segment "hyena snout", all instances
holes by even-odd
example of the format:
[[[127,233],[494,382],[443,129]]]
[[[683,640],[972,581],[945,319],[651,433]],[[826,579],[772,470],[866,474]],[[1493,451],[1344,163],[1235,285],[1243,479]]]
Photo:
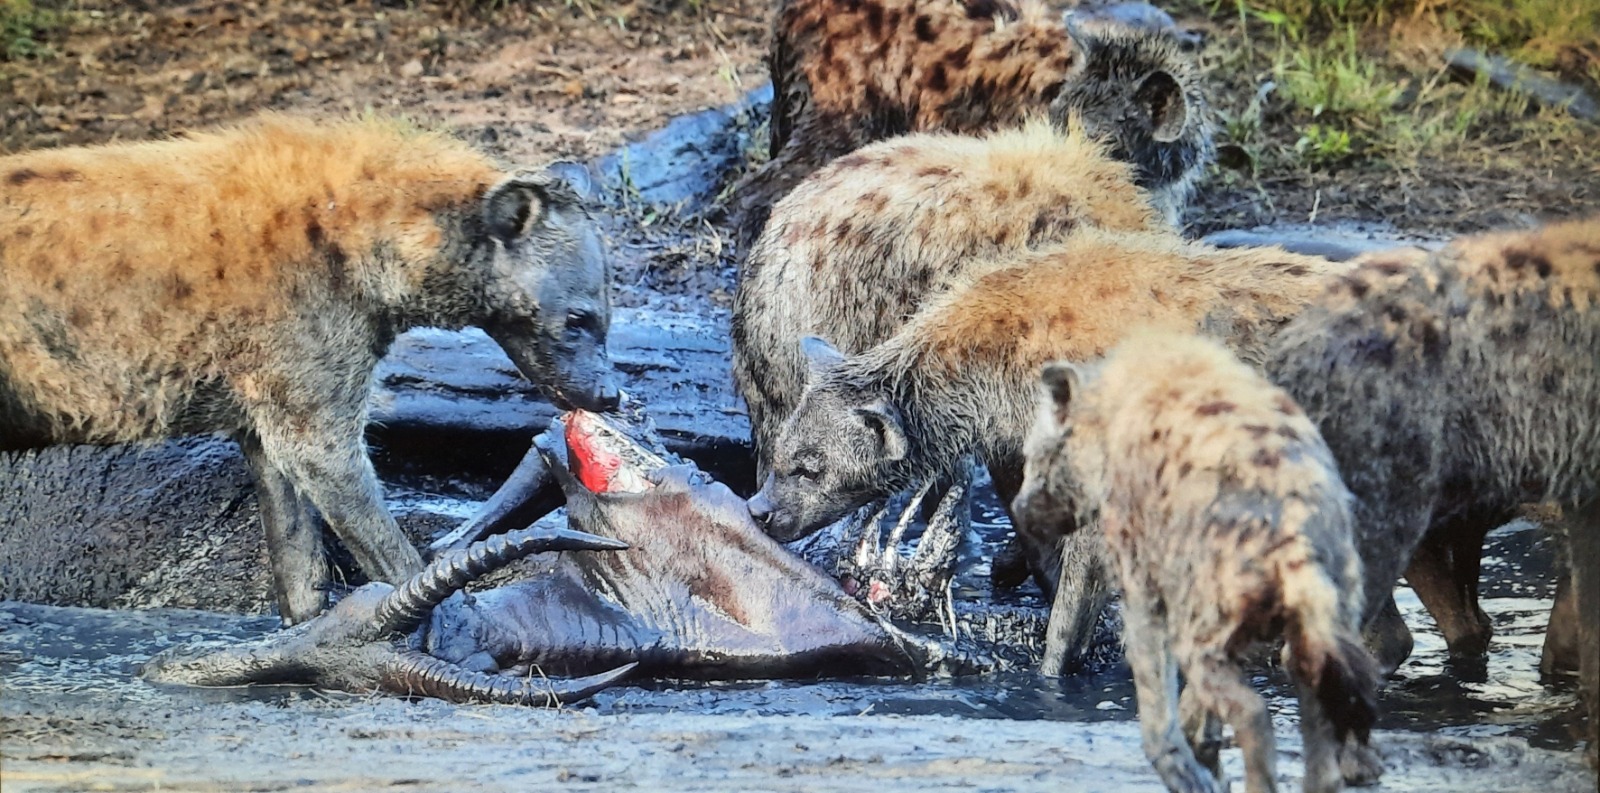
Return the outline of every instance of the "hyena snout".
[[[620,377],[607,353],[603,336],[580,328],[564,328],[556,339],[536,328],[487,328],[490,336],[496,340],[525,377],[538,385],[558,408],[569,410],[574,408],[598,412],[614,410],[620,402]]]

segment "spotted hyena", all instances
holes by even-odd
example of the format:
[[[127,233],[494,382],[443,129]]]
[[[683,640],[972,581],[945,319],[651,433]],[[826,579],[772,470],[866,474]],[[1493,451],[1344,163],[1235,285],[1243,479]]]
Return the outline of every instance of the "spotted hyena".
[[[1246,360],[1259,363],[1273,332],[1325,289],[1346,265],[1272,249],[1219,249],[1183,241],[1171,232],[1112,232],[1085,227],[1052,246],[1008,255],[1006,261],[927,303],[886,340],[847,356],[818,338],[804,342],[809,368],[805,389],[771,445],[769,472],[750,507],[772,536],[788,541],[816,531],[867,503],[946,474],[969,452],[986,464],[1005,504],[1015,495],[1022,478],[1021,445],[1032,419],[1033,384],[1039,367],[1051,360],[1089,361],[1102,356],[1133,326],[1151,324],[1221,337]],[[1069,659],[1086,644],[1099,599],[1098,570],[1092,548],[1079,548],[1062,559],[1060,534],[1026,537],[1032,565],[1047,592],[1073,597],[1071,608],[1059,609]],[[1071,575],[1058,572],[1064,562],[1076,565]]]
[[[913,132],[981,133],[1017,125],[1030,116],[1050,116],[1060,126],[1075,118],[1090,134],[1107,140],[1113,155],[1134,164],[1140,184],[1153,191],[1166,214],[1175,221],[1212,149],[1212,125],[1195,63],[1170,36],[1128,27],[1074,28],[1037,0],[786,0],[776,9],[768,64],[774,85],[770,159],[735,190],[741,242],[747,245],[760,231],[772,205],[812,171],[841,155],[878,140]]]
[[[1334,282],[1328,293],[1286,327],[1266,359],[1266,372],[1291,392],[1321,429],[1354,497],[1359,547],[1364,549],[1367,617],[1384,602],[1426,533],[1457,530],[1463,515],[1504,521],[1527,503],[1559,504],[1577,547],[1600,531],[1600,332],[1600,217],[1521,232],[1503,232],[1464,238],[1424,259],[1376,257]],[[1590,630],[1580,657],[1587,690],[1594,696],[1599,649]],[[1573,577],[1578,587],[1595,585],[1594,575]]]
[[[1026,479],[1012,509],[1019,521],[1071,527],[1092,524],[1103,534],[1107,564],[1121,584],[1126,655],[1133,669],[1146,754],[1170,790],[1223,790],[1217,754],[1221,720],[1230,724],[1245,758],[1247,791],[1275,790],[1273,723],[1263,700],[1244,680],[1241,663],[1253,646],[1285,639],[1285,663],[1298,687],[1306,760],[1305,791],[1338,791],[1345,780],[1339,755],[1346,754],[1352,781],[1375,782],[1377,768],[1364,746],[1376,713],[1377,666],[1361,645],[1362,576],[1352,537],[1350,497],[1316,428],[1288,395],[1214,341],[1173,333],[1137,333],[1097,364],[1045,366],[1035,422],[1025,445]]]
[[[460,142],[378,121],[323,124],[273,116],[244,126],[164,142],[41,151],[0,158],[0,450],[63,443],[113,444],[216,431],[237,437],[254,471],[283,618],[293,623],[321,610],[325,573],[310,507],[325,518],[367,574],[393,583],[422,564],[387,512],[362,440],[374,367],[399,332],[414,326],[480,326],[499,342],[520,370],[562,403],[599,409],[615,404],[617,385],[604,346],[609,314],[606,261],[585,211],[569,188],[540,171],[504,172]]]
[[[1046,245],[1082,225],[1121,231],[1158,230],[1163,226],[1126,164],[1103,157],[1102,147],[1080,134],[1063,133],[1042,122],[979,137],[921,133],[874,144],[831,162],[778,203],[766,231],[742,264],[733,317],[734,376],[749,409],[760,477],[764,477],[774,440],[805,389],[807,364],[797,342],[803,335],[823,336],[847,355],[860,352],[893,336],[925,302],[1006,262],[1004,254]]]

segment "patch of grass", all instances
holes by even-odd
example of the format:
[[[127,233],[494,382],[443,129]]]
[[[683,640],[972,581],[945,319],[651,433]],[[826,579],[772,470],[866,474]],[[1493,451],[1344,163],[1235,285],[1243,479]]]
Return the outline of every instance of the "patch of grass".
[[[1425,20],[1471,45],[1508,55],[1534,67],[1556,69],[1571,77],[1583,77],[1600,68],[1600,3],[1593,0],[1211,0],[1213,13],[1220,13],[1225,6],[1240,17],[1268,24],[1294,42],[1342,30],[1385,31],[1401,20]]]
[[[1221,40],[1242,40],[1239,46],[1223,50],[1221,68],[1237,74],[1254,74],[1261,90],[1252,100],[1224,102],[1220,112],[1225,138],[1247,157],[1251,169],[1291,167],[1327,168],[1354,161],[1380,162],[1406,169],[1422,157],[1479,156],[1471,147],[1517,145],[1519,141],[1577,140],[1586,131],[1557,108],[1531,113],[1528,98],[1490,87],[1485,79],[1464,83],[1446,69],[1443,50],[1463,43],[1539,66],[1556,65],[1567,77],[1600,78],[1600,0],[1201,0],[1220,23],[1235,28]]]
[[[63,23],[65,14],[60,11],[37,7],[31,0],[0,0],[0,62],[47,55],[51,51],[43,39],[50,30]]]

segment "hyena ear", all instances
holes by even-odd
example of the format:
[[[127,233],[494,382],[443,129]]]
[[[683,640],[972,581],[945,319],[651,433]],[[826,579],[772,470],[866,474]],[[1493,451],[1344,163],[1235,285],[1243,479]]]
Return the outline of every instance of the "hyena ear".
[[[879,442],[882,459],[892,462],[904,459],[908,452],[908,443],[898,411],[885,400],[880,399],[868,405],[855,408],[856,415],[862,418],[869,430],[874,433]]]
[[[807,360],[811,374],[815,375],[833,368],[845,360],[845,356],[836,348],[824,339],[814,336],[804,336],[800,342],[801,349]]]
[[[1135,105],[1149,116],[1151,136],[1158,142],[1172,142],[1180,138],[1186,124],[1188,109],[1181,86],[1169,72],[1158,70],[1147,76],[1136,91],[1134,97]]]
[[[544,170],[518,170],[491,187],[484,197],[482,207],[484,221],[490,234],[505,242],[510,242],[526,234],[551,206],[576,203],[576,194],[567,183]]]
[[[1083,26],[1081,19],[1070,9],[1062,14],[1062,22],[1069,39],[1073,47],[1073,51],[1077,53],[1088,53],[1090,49],[1095,43],[1093,34]]]
[[[1074,395],[1081,392],[1083,385],[1083,375],[1080,369],[1073,364],[1065,362],[1053,362],[1045,365],[1041,371],[1041,381],[1047,394],[1054,404],[1056,417],[1060,420],[1065,418]]]

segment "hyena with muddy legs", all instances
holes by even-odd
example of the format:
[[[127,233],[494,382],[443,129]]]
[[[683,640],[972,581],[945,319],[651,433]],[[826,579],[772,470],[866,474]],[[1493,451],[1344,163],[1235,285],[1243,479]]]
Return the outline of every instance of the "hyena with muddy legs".
[[[604,349],[609,314],[607,265],[589,218],[570,188],[538,171],[504,172],[460,142],[382,122],[315,124],[275,116],[247,126],[167,142],[44,151],[0,158],[0,450],[63,443],[112,444],[218,431],[238,438],[256,478],[281,613],[286,623],[304,620],[323,608],[326,571],[310,508],[317,509],[370,577],[392,583],[420,569],[422,560],[387,513],[363,440],[374,368],[398,333],[413,326],[480,326],[501,345],[519,369],[560,403],[601,410],[617,402],[616,378]]]
[[[814,532],[868,503],[945,474],[967,453],[974,453],[993,472],[999,494],[1007,504],[1022,481],[1021,442],[1031,422],[1033,385],[1038,368],[1052,359],[1086,361],[1101,357],[1131,326],[1151,324],[1217,335],[1249,361],[1260,362],[1270,335],[1348,266],[1274,249],[1221,250],[1181,240],[1169,232],[1113,233],[1085,227],[1055,245],[1008,255],[922,307],[887,340],[847,357],[820,340],[807,343],[811,365],[805,389],[768,450],[769,473],[750,508],[771,535],[787,541]],[[1085,601],[1054,610],[1052,632],[1072,647],[1060,657],[1075,658],[1085,646],[1100,602],[1092,547],[1074,555]],[[1060,535],[1045,535],[1027,543],[1040,554],[1039,567],[1054,571],[1061,564]]]
[[[777,8],[768,63],[774,85],[770,160],[734,189],[740,248],[746,250],[761,230],[773,205],[809,174],[835,158],[873,142],[913,132],[985,133],[1018,125],[1031,116],[1049,116],[1064,129],[1072,116],[1091,135],[1106,140],[1113,156],[1135,164],[1138,183],[1152,191],[1167,216],[1176,221],[1212,151],[1212,124],[1195,63],[1169,36],[1121,28],[1070,31],[1062,19],[1036,0],[1012,3],[989,0],[786,0]]]
[[[1375,258],[1334,283],[1328,294],[1285,328],[1267,359],[1266,372],[1292,393],[1321,429],[1354,496],[1359,546],[1364,554],[1368,618],[1387,601],[1396,581],[1429,530],[1446,527],[1461,514],[1512,514],[1525,503],[1557,503],[1570,521],[1574,548],[1592,541],[1600,486],[1600,217],[1523,232],[1487,234],[1457,241],[1424,260]],[[1591,666],[1583,674],[1592,682],[1600,655],[1591,630],[1579,658]],[[1574,587],[1595,586],[1594,575],[1576,575]]]
[[[742,264],[733,322],[735,376],[750,413],[760,478],[766,478],[773,442],[805,387],[808,366],[797,341],[805,335],[825,336],[846,355],[862,352],[895,334],[924,303],[1001,265],[1009,255],[1054,243],[1081,226],[1129,232],[1164,228],[1127,164],[1103,157],[1102,145],[1039,121],[979,138],[923,133],[876,143],[839,158],[809,178],[776,206],[767,229]],[[1056,589],[1057,554],[1038,576],[1045,591],[1072,602],[1099,597],[1092,561],[1073,570],[1066,587]],[[1002,491],[1019,485],[1020,467],[990,469]],[[1067,631],[1074,635],[1093,626],[1088,617]],[[1072,660],[1051,651],[1052,669]],[[1089,554],[1073,553],[1073,565]],[[936,493],[929,503],[944,503]]]
[[[1134,675],[1145,752],[1169,789],[1179,791],[1224,790],[1219,764],[1220,719],[1231,725],[1245,758],[1246,790],[1257,793],[1276,790],[1273,725],[1264,700],[1245,681],[1241,662],[1254,645],[1285,639],[1284,662],[1298,688],[1308,793],[1338,791],[1347,780],[1374,783],[1380,770],[1366,744],[1376,711],[1377,667],[1361,644],[1362,574],[1352,537],[1350,497],[1316,428],[1289,396],[1213,341],[1171,333],[1135,333],[1097,365],[1046,365],[1035,422],[1025,445],[1026,480],[1012,510],[1020,522],[1101,531],[1108,564],[1123,588],[1124,643]]]

